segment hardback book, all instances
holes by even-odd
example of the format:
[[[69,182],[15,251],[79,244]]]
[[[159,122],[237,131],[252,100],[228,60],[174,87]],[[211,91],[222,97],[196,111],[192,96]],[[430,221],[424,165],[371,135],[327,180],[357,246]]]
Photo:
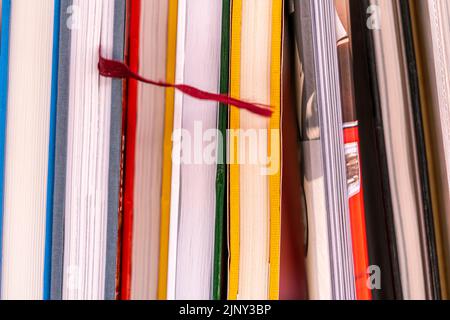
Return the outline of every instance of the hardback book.
[[[449,264],[449,221],[447,213],[450,209],[449,184],[448,170],[449,166],[449,149],[448,120],[449,82],[448,74],[450,70],[447,57],[450,53],[448,45],[449,28],[447,22],[450,16],[450,5],[444,1],[426,0],[428,1],[413,1],[403,10],[406,22],[410,13],[410,52],[416,59],[412,65],[416,67],[416,73],[410,72],[417,77],[416,90],[417,103],[419,110],[415,112],[421,116],[423,132],[424,145],[422,153],[429,176],[429,192],[431,199],[432,205],[429,209],[432,213],[434,224],[430,225],[430,229],[434,226],[434,234],[427,233],[435,239],[435,255],[430,254],[430,260],[435,264],[431,266],[434,287],[432,298],[448,299],[450,280],[448,276]],[[433,239],[429,239],[428,244],[432,243]],[[433,246],[428,249],[433,253]]]
[[[224,159],[219,159],[219,151],[222,147],[222,139],[219,128],[220,108],[225,108],[214,101],[202,101],[177,91],[175,95],[173,120],[170,219],[168,250],[167,299],[212,299],[215,279],[215,240],[217,236],[223,241],[223,231],[216,219],[217,210],[223,210],[223,193],[219,194],[220,200],[216,198],[216,183],[219,163],[223,163]],[[222,41],[223,19],[228,19],[229,9],[220,1],[192,0],[179,0],[178,4],[175,83],[189,85],[211,93],[219,93],[224,82],[221,78],[221,71],[225,70],[222,57],[223,45]]]
[[[234,0],[232,4],[231,25],[231,44],[230,93],[232,97],[268,105],[272,108],[273,113],[270,119],[231,107],[230,116],[230,132],[228,136],[229,188],[229,260],[228,299],[234,300],[263,299],[279,299],[280,292],[281,194],[281,83],[283,19],[283,0]]]
[[[33,2],[19,1],[2,1],[1,56],[1,78],[0,133],[1,137],[0,146],[0,193],[1,275],[1,298],[7,300],[25,299],[30,300],[48,299],[50,294],[52,243],[53,182],[55,147],[55,124],[58,76],[59,1],[46,0]]]
[[[427,299],[435,300],[441,299],[442,294],[441,287],[441,279],[442,273],[438,270],[443,267],[439,265],[439,256],[442,252],[438,253],[439,248],[437,244],[442,243],[440,238],[436,238],[436,228],[439,228],[439,214],[433,206],[433,198],[430,183],[430,173],[428,169],[427,147],[426,145],[424,113],[422,107],[419,78],[418,74],[419,64],[415,50],[415,44],[412,15],[411,14],[411,3],[400,1],[398,7],[403,34],[405,53],[407,82],[409,86],[410,108],[412,115],[413,131],[416,141],[416,146],[418,173],[418,179],[420,186],[420,196],[423,203],[423,209],[419,218],[422,235],[421,241],[425,247],[424,251],[428,254],[425,262],[426,284]]]
[[[350,1],[351,38],[353,55],[353,73],[355,89],[354,93],[357,117],[358,119],[361,156],[359,160],[363,177],[361,181],[364,192],[367,244],[368,251],[369,265],[375,267],[374,272],[383,270],[382,277],[374,278],[372,285],[372,299],[377,300],[385,300],[402,299],[402,293],[395,233],[393,219],[393,212],[388,175],[384,134],[379,95],[373,40],[373,34],[379,26],[379,14],[378,7],[370,5],[369,1]],[[377,275],[372,272],[371,276]]]
[[[163,204],[163,180],[168,178],[163,174],[171,164],[167,159],[166,145],[171,146],[171,140],[167,141],[167,131],[165,126],[173,120],[173,92],[141,83],[131,79],[128,84],[128,94],[126,102],[124,128],[125,137],[124,142],[124,197],[123,201],[124,209],[122,229],[121,299],[158,299],[160,279],[164,271],[160,269],[160,260],[167,245],[159,242],[164,240],[162,233],[162,217],[167,218],[167,206]],[[174,45],[173,36],[169,34],[169,22],[176,20],[176,1],[139,1],[129,1],[127,25],[129,29],[128,40],[128,63],[133,70],[146,77],[158,79],[166,79],[171,76],[170,66],[174,65],[173,52],[169,52]],[[164,227],[165,233],[168,227]]]
[[[169,88],[158,88],[130,79],[126,106],[124,148],[125,152],[124,163],[125,168],[122,256],[121,299],[220,299],[225,296],[226,284],[226,246],[227,190],[226,137],[228,125],[228,105],[211,102],[202,102]],[[230,1],[217,2],[168,0],[164,1],[134,1],[130,3],[127,25],[129,29],[128,63],[133,71],[146,78],[160,80],[168,84],[188,84],[212,92],[228,94],[230,10]],[[210,129],[218,132],[213,138],[214,149],[210,159],[193,160],[197,149],[189,149],[193,144],[182,144],[189,139],[193,143],[207,134]],[[215,14],[203,20],[204,5]],[[188,153],[192,161],[183,161]],[[214,29],[208,29],[206,25],[212,25]],[[199,193],[195,199],[193,192]]]
[[[373,0],[370,4],[378,7],[381,12],[378,23],[382,27],[372,29],[373,49],[381,119],[383,124],[383,130],[387,170],[385,178],[388,183],[393,215],[392,225],[395,235],[395,244],[398,257],[399,274],[403,299],[426,299],[431,296],[432,287],[430,266],[428,257],[433,254],[429,250],[426,231],[427,221],[426,209],[428,205],[428,199],[424,197],[423,188],[425,182],[421,178],[422,167],[418,156],[421,143],[416,133],[412,93],[415,89],[411,86],[408,66],[412,62],[408,60],[405,35],[408,31],[402,23],[401,6],[400,1]]]
[[[52,299],[85,300],[115,299],[118,267],[118,231],[122,125],[122,81],[105,78],[99,75],[98,64],[100,55],[122,61],[124,56],[125,12],[125,1],[103,0],[98,1],[64,0],[61,3],[61,24],[57,112],[56,131],[55,186],[53,211],[52,272],[51,279]]]

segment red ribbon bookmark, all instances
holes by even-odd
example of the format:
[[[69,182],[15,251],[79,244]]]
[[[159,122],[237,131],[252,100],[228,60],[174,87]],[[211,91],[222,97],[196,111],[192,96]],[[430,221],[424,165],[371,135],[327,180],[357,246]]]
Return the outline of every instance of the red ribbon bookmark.
[[[119,61],[111,60],[104,58],[100,55],[98,67],[101,76],[111,78],[126,79],[131,78],[141,82],[160,87],[167,88],[174,88],[196,99],[213,101],[227,105],[231,105],[240,109],[244,109],[261,116],[267,117],[271,117],[273,111],[271,107],[266,105],[246,102],[241,100],[230,97],[226,95],[210,93],[210,92],[203,91],[194,87],[182,84],[171,84],[163,82],[146,79],[129,69],[127,65]]]

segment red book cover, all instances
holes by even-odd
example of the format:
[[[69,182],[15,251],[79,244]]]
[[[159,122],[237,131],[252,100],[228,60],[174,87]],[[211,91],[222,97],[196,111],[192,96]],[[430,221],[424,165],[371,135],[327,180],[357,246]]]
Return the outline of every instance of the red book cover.
[[[338,15],[337,27],[339,36],[337,45],[340,70],[340,82],[341,90],[344,127],[345,160],[346,164],[350,218],[352,237],[353,255],[355,276],[356,296],[358,300],[371,300],[372,296],[371,289],[367,286],[368,269],[369,265],[368,256],[364,203],[364,199],[362,185],[362,173],[360,167],[360,154],[358,128],[358,122],[356,112],[356,107],[354,93],[354,85],[352,51],[349,32],[350,32],[350,26],[348,4],[348,0],[335,0],[335,4]]]
[[[124,200],[124,178],[125,156],[126,118],[126,116],[128,101],[128,82],[126,78],[121,81],[123,86],[122,91],[122,134],[121,145],[120,180],[119,196],[118,219],[118,228],[117,251],[117,259],[116,282],[116,291],[115,296],[116,300],[121,300],[122,273],[122,256],[123,222]],[[125,27],[124,61],[127,64],[129,60],[129,28],[128,24],[130,12],[130,0],[126,0]]]
[[[121,280],[120,299],[125,300],[130,300],[132,255],[133,223],[134,174],[135,172],[135,155],[136,133],[137,109],[137,98],[138,82],[131,78],[128,83],[128,90],[127,105],[124,120],[125,142],[124,177],[123,212],[122,227],[122,243]],[[128,30],[128,63],[131,70],[137,73],[139,68],[139,50],[140,28],[140,14],[141,0],[133,0],[128,2],[128,20],[127,24]]]
[[[344,129],[344,137],[346,161],[347,177],[349,196],[349,206],[351,226],[354,265],[355,273],[355,281],[357,297],[358,300],[371,300],[372,297],[371,292],[367,284],[367,274],[369,263],[368,256],[364,203],[360,164],[360,159],[358,126],[356,123]]]

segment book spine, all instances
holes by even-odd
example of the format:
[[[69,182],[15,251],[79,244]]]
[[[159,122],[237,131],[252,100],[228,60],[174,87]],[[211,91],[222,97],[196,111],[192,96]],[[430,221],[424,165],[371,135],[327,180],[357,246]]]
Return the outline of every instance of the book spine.
[[[237,300],[239,292],[240,245],[240,169],[239,164],[230,162],[229,171],[229,200],[230,198],[228,228],[229,250],[228,287],[227,295],[229,300]],[[234,97],[240,97],[241,93],[241,87],[240,83],[241,73],[241,39],[242,17],[242,0],[234,0],[232,5],[231,22],[230,82],[230,94]],[[229,124],[231,130],[237,130],[240,126],[240,111],[232,108],[229,115]],[[230,159],[232,154],[238,159],[238,147],[229,140],[229,147]]]
[[[168,298],[169,247],[170,235],[170,227],[171,223],[170,219],[171,209],[172,179],[172,135],[174,126],[175,112],[175,89],[166,89],[165,106],[164,141],[163,158],[162,186],[160,226],[160,247],[159,268],[158,291],[158,300],[164,300]],[[177,32],[178,7],[179,0],[169,0],[168,25],[166,76],[167,83],[175,83],[176,72]]]
[[[281,236],[281,157],[281,117],[282,113],[281,108],[281,81],[283,29],[283,25],[284,21],[283,16],[284,2],[280,0],[273,0],[272,7],[272,23],[271,56],[271,73],[270,80],[271,86],[270,90],[271,94],[270,100],[270,104],[274,109],[269,125],[270,132],[278,131],[276,135],[269,135],[268,145],[273,149],[269,151],[269,156],[272,157],[272,161],[279,169],[273,174],[268,177],[269,184],[270,232],[270,240],[269,258],[270,260],[268,298],[271,300],[279,300],[280,274],[280,258]]]
[[[64,245],[64,222],[66,183],[67,149],[68,110],[69,96],[70,60],[71,44],[71,30],[67,27],[67,19],[74,0],[61,0],[60,5],[60,27],[59,40],[58,87],[57,103],[56,107],[55,148],[58,152],[55,153],[54,162],[54,186],[53,199],[52,232],[52,252],[50,290],[50,299],[55,300],[62,300],[62,294],[63,265]]]
[[[216,215],[215,238],[214,260],[213,281],[213,300],[219,300],[226,297],[226,290],[224,293],[224,285],[226,288],[226,262],[225,257],[226,243],[224,235],[226,235],[227,225],[226,227],[228,186],[227,182],[228,176],[228,170],[226,162],[227,145],[225,140],[219,153],[216,181]],[[229,94],[230,37],[230,23],[231,13],[230,0],[223,0],[222,31],[222,48],[221,59],[220,94]],[[228,126],[228,106],[221,104],[219,110],[219,117],[218,128],[225,138]]]
[[[59,48],[60,26],[60,16],[61,0],[54,0],[54,29],[53,31],[52,72],[51,95],[49,141],[48,175],[47,185],[46,224],[45,247],[44,270],[43,300],[49,300],[51,296],[52,252],[53,215],[54,178],[55,176],[55,156],[56,134],[56,118],[57,108],[58,86],[59,64]]]
[[[128,84],[128,102],[126,116],[125,126],[126,136],[125,158],[126,160],[124,203],[122,242],[121,299],[126,300],[130,300],[131,284],[132,246],[133,230],[133,210],[134,188],[135,162],[136,129],[137,113],[137,100],[138,82],[135,80],[130,80]],[[139,67],[139,50],[140,28],[140,15],[141,5],[140,0],[130,2],[129,39],[129,63],[131,69],[137,71]]]
[[[112,81],[111,112],[110,143],[109,163],[110,163],[109,169],[108,210],[106,256],[105,285],[105,300],[115,300],[116,296],[118,265],[119,267],[117,252],[118,254],[119,210],[120,178],[121,155],[122,143],[122,95],[123,83],[120,79]],[[114,10],[114,35],[113,58],[122,62],[124,58],[125,28],[125,16],[126,0],[116,0]]]

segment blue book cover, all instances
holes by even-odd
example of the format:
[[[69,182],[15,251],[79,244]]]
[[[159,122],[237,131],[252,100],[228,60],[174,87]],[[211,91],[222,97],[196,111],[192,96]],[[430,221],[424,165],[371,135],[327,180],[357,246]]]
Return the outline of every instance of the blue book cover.
[[[0,49],[0,288],[2,276],[1,272],[2,260],[2,251],[3,217],[3,207],[4,187],[3,183],[4,179],[5,145],[6,141],[6,126],[7,104],[8,80],[9,40],[10,18],[10,14],[11,0],[2,0],[2,9]]]
[[[50,124],[49,149],[48,177],[47,186],[47,197],[46,236],[44,270],[44,290],[43,294],[44,300],[49,300],[51,295],[52,255],[52,243],[53,221],[53,207],[55,160],[56,121],[57,113],[58,89],[59,52],[60,24],[60,9],[61,5],[60,0],[54,0],[54,22],[53,45],[53,56],[51,93]]]
[[[71,38],[71,30],[66,27],[66,19],[69,15],[70,9],[73,4],[73,0],[60,0],[60,22],[58,61],[57,98],[56,102],[55,145],[56,152],[54,159],[54,184],[52,197],[53,205],[53,212],[51,226],[52,224],[51,247],[52,245],[50,273],[49,275],[50,281],[50,300],[62,300],[62,290],[64,247],[64,219],[66,184],[67,146],[68,111],[70,66]]]
[[[64,201],[65,167],[66,157],[65,146],[67,136],[64,132],[67,124],[67,102],[70,48],[70,31],[66,28],[64,19],[72,0],[54,0],[54,9],[52,55],[51,96],[48,148],[48,174],[45,186],[47,190],[46,197],[44,272],[42,276],[43,284],[42,296],[44,300],[61,299],[63,257],[64,253]],[[122,81],[113,81],[112,100],[110,160],[107,232],[105,299],[115,299],[118,224],[118,206],[121,141]],[[0,61],[0,191],[0,288],[2,276],[2,255],[5,184],[5,161],[8,99],[10,18],[11,14],[11,0],[2,0],[2,7]],[[124,45],[125,0],[116,1],[114,29],[114,59],[123,59]]]
[[[54,185],[55,133],[56,111],[58,75],[59,41],[60,0],[54,0],[54,10],[55,8],[52,60],[53,58],[51,93],[50,122],[49,149],[47,192],[45,250],[43,282],[43,298],[47,300],[50,296],[51,266],[52,238],[53,189]],[[3,0],[2,5],[1,36],[0,61],[0,165],[0,288],[2,276],[1,272],[3,252],[2,253],[3,217],[5,166],[6,132],[7,126],[8,89],[9,69],[9,51],[10,29],[11,0]]]

